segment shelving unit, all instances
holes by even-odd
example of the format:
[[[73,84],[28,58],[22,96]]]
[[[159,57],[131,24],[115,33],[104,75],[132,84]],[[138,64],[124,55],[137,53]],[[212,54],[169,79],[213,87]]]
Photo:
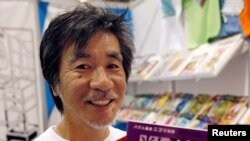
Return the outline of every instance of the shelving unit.
[[[1,78],[0,89],[3,95],[3,101],[5,120],[6,134],[7,140],[17,139],[21,139],[27,141],[31,140],[33,138],[37,135],[38,125],[34,122],[38,122],[38,117],[32,116],[35,121],[28,121],[32,119],[28,117],[31,111],[37,111],[38,107],[37,103],[36,94],[37,90],[35,80],[36,79],[35,72],[34,51],[34,42],[32,38],[32,30],[27,29],[9,28],[3,28],[3,38],[4,46],[0,46],[6,50],[3,52],[2,57],[6,59],[5,65],[6,66],[0,69],[0,76]]]
[[[237,116],[231,124],[238,124],[239,121],[240,123],[241,118],[244,114],[250,104],[250,75],[249,77],[250,71],[250,52],[249,47],[250,43],[249,40],[245,39],[242,36],[240,41],[239,44],[235,44],[235,48],[231,50],[230,54],[228,54],[222,65],[219,66],[215,71],[210,73],[209,75],[199,74],[199,73],[187,75],[177,75],[165,77],[147,77],[149,78],[131,77],[133,78],[129,80],[129,85],[130,83],[133,87],[132,94],[135,95],[142,94],[144,93],[138,92],[138,89],[142,83],[147,83],[150,85],[156,85],[160,83],[164,83],[168,82],[169,86],[169,88],[166,92],[171,92],[170,99],[174,98],[178,91],[178,89],[176,85],[177,82],[185,81],[194,80],[194,82],[202,80],[205,80],[210,78],[215,79],[220,76],[222,72],[223,73],[225,69],[229,69],[225,67],[232,62],[235,59],[243,55],[247,57],[243,60],[247,62],[245,69],[247,77],[247,82],[245,82],[245,89],[248,91],[246,97],[244,97],[244,107],[242,107],[240,112],[237,115]],[[150,110],[148,113],[144,113],[142,117],[142,121],[146,121],[147,123],[147,117],[151,117],[153,121],[154,119],[154,115],[152,118]],[[118,120],[118,124],[120,122],[124,124],[126,124],[126,121],[121,120],[121,121]],[[237,74],[231,74],[232,78],[235,76],[237,77]],[[222,95],[226,94],[234,94],[232,93],[221,93]],[[140,109],[135,109],[135,114],[136,116],[136,111]],[[140,113],[138,113],[138,117],[140,117]],[[124,107],[124,108],[126,112],[126,107]],[[167,127],[172,125],[166,125]],[[198,94],[197,92],[193,95]],[[187,57],[188,59],[191,55]],[[149,124],[152,122],[150,120]],[[133,108],[130,110],[133,111]],[[145,95],[147,95],[146,91]],[[150,97],[150,93],[148,93]],[[208,84],[207,87],[209,87]],[[203,94],[205,93],[200,93]]]
[[[156,82],[173,81],[186,80],[193,79],[197,80],[207,78],[217,77],[228,63],[235,57],[247,52],[248,48],[248,47],[247,43],[243,43],[243,37],[241,37],[237,35],[238,36],[236,39],[235,44],[229,45],[228,44],[224,45],[223,50],[219,57],[215,58],[216,60],[217,61],[211,62],[212,61],[213,61],[213,53],[217,53],[215,52],[218,51],[212,48],[217,48],[217,46],[213,46],[213,42],[212,45],[205,48],[201,47],[205,52],[211,52],[210,54],[208,53],[200,58],[198,58],[203,53],[197,54],[200,53],[196,50],[192,51],[183,57],[186,61],[182,61],[175,69],[176,69],[174,73],[170,72],[170,75],[168,75],[169,72],[164,73],[159,76],[154,76],[150,75],[149,77],[145,78],[139,76],[133,77],[129,79],[129,82]],[[182,72],[186,69],[184,68],[190,66],[188,65],[193,65],[192,67],[192,71],[188,72],[189,73],[182,74]],[[170,61],[166,65],[167,67],[159,67],[155,70],[160,69],[164,69],[159,71],[163,71],[169,69],[167,68],[170,63],[171,66],[172,61]],[[203,68],[210,60],[211,64],[212,67],[207,68]],[[169,58],[175,63],[174,61],[175,57],[171,57],[173,58]],[[145,64],[141,63],[141,65],[148,65],[150,62],[147,64],[146,62]],[[197,57],[198,59],[193,61],[192,59]],[[190,64],[195,62],[196,68],[194,68],[194,64]],[[165,63],[164,60],[158,64]],[[171,55],[175,53],[176,52],[168,54]],[[178,57],[179,54],[175,55]],[[183,52],[179,52],[177,53],[181,53]]]
[[[169,90],[174,94],[175,94],[177,89],[176,86],[176,82],[178,82],[186,80],[193,80],[198,81],[202,79],[215,78],[221,73],[228,63],[229,63],[235,58],[243,54],[248,53],[249,55],[247,56],[250,56],[249,49],[249,41],[244,39],[240,36],[242,35],[237,35],[234,37],[238,36],[236,39],[239,37],[238,42],[235,43],[234,46],[227,46],[233,49],[227,51],[223,57],[223,61],[218,61],[217,66],[207,72],[203,73],[204,72],[198,72],[190,73],[183,75],[179,73],[188,65],[188,64],[193,56],[195,50],[186,56],[186,61],[181,64],[183,64],[181,68],[183,68],[180,70],[176,72],[179,72],[172,75],[168,75],[168,76],[161,75],[157,77],[151,76],[145,79],[145,78],[136,77],[132,76],[129,81],[129,83],[134,85],[134,91],[135,95],[137,92],[137,88],[141,83],[145,82],[150,83],[154,83],[169,82]],[[248,89],[249,100],[248,105],[250,105],[250,83],[247,89]],[[203,62],[200,66],[204,65],[206,60],[206,57]],[[207,56],[208,59],[212,57]],[[248,64],[250,61],[250,59],[248,59]],[[247,67],[249,67],[250,65],[249,63]],[[249,73],[250,75],[250,72],[248,68]],[[161,69],[163,68],[159,68],[157,69]],[[250,76],[249,79],[250,81]]]

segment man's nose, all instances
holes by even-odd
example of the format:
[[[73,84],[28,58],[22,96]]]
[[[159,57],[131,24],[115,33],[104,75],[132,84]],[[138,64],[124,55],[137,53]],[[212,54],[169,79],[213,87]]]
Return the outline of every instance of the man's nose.
[[[98,89],[103,91],[107,91],[112,88],[114,84],[113,84],[112,80],[111,80],[109,75],[105,70],[105,68],[99,67],[101,68],[97,68],[92,75],[92,78],[90,83],[90,87],[94,89]]]

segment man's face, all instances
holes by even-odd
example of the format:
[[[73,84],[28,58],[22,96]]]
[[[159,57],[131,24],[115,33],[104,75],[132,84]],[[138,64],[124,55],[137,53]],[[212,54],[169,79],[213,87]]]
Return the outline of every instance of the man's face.
[[[90,40],[85,48],[80,52],[76,55],[73,55],[73,51],[72,46],[64,50],[62,55],[59,73],[59,80],[60,80],[58,90],[55,94],[60,96],[63,102],[64,108],[64,117],[72,123],[78,124],[86,124],[92,127],[102,127],[111,124],[114,119],[117,112],[121,106],[123,102],[126,88],[126,79],[124,70],[122,64],[122,58],[120,52],[120,48],[119,43],[117,39],[112,33],[104,32],[97,32]]]

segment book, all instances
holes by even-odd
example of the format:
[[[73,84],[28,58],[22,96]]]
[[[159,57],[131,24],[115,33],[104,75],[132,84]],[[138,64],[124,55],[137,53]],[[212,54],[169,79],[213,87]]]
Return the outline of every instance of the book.
[[[207,141],[208,139],[208,135],[207,130],[202,130],[187,128],[180,127],[167,125],[161,125],[153,123],[149,123],[133,121],[128,121],[127,130],[127,135],[126,140],[129,141],[177,141]]]
[[[245,124],[249,125],[250,123],[250,109],[249,107],[239,122],[239,124]]]
[[[194,72],[197,77],[216,76],[218,75],[225,66],[234,56],[241,48],[244,40],[241,34],[239,34],[223,39],[219,40],[210,44],[208,55],[204,60],[198,69]]]
[[[165,69],[165,67],[169,65],[173,60],[174,58],[177,54],[177,52],[169,52],[169,53],[162,56],[162,60],[159,65],[159,66],[156,70],[156,72],[155,70],[151,76],[152,79],[161,77],[162,74],[164,69]]]
[[[200,66],[207,56],[208,56],[210,47],[209,44],[206,44],[202,45],[198,48],[192,51],[188,58],[186,60],[183,64],[180,70],[180,72],[178,72],[178,75],[194,75],[194,74]]]
[[[171,58],[172,60],[167,64],[169,65],[164,66],[166,67],[162,69],[163,73],[162,71],[161,77],[165,77],[167,78],[172,77],[176,77],[182,68],[183,64],[190,54],[190,51],[182,51],[174,53],[172,57]]]
[[[207,103],[203,109],[192,122],[191,127],[196,128],[202,128],[207,129],[207,126],[211,124],[216,124],[220,125],[229,124],[237,124],[242,116],[246,109],[247,99],[247,97],[236,96],[232,95],[215,95],[208,104]]]
[[[213,109],[217,102],[220,98],[220,96],[218,95],[216,95],[211,98],[210,98],[209,102],[205,103],[203,107],[200,111],[195,117],[192,121],[189,126],[192,128],[208,129],[207,128],[207,126],[209,122],[210,118],[210,113]]]
[[[211,95],[205,94],[199,94],[198,96],[197,94],[181,112],[178,116],[177,119],[174,124],[175,125],[177,126],[190,127],[190,124],[195,117],[201,110],[205,105],[205,104],[209,102],[211,98]]]
[[[142,55],[138,56],[139,55],[135,56],[131,66],[132,68],[131,67],[131,72],[130,81],[136,80],[140,79],[139,74],[139,72],[143,70],[145,66],[144,67],[146,60],[152,55]]]
[[[227,110],[223,117],[221,119],[219,123],[220,124],[232,124],[230,125],[234,124],[237,124],[244,113],[246,112],[247,108],[247,101],[248,101],[247,97],[233,96],[232,95],[230,100],[232,104],[231,105]]]
[[[184,93],[177,93],[179,94],[175,94],[173,99],[168,100],[165,104],[162,109],[159,113],[160,114],[163,116],[165,116],[165,120],[163,121],[161,121],[161,123],[168,124],[173,124],[176,118],[180,112],[184,109],[187,104],[188,106],[188,104],[193,97],[193,95],[188,93],[182,94]]]
[[[138,73],[140,77],[140,78],[144,79],[148,79],[154,72],[155,71],[156,71],[159,66],[161,61],[162,61],[162,57],[159,55],[153,55],[149,57],[143,62],[143,64],[141,66],[140,71],[139,69]]]

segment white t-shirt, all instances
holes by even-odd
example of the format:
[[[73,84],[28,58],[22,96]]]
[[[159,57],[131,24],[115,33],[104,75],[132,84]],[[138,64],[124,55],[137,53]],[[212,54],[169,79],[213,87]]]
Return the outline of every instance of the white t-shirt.
[[[60,136],[55,132],[53,128],[55,126],[52,126],[50,127],[43,133],[38,137],[37,138],[36,137],[34,141],[69,141],[65,139]],[[126,132],[119,129],[115,128],[111,126],[109,128],[110,132],[109,136],[103,141],[115,141],[125,136],[126,136]]]

